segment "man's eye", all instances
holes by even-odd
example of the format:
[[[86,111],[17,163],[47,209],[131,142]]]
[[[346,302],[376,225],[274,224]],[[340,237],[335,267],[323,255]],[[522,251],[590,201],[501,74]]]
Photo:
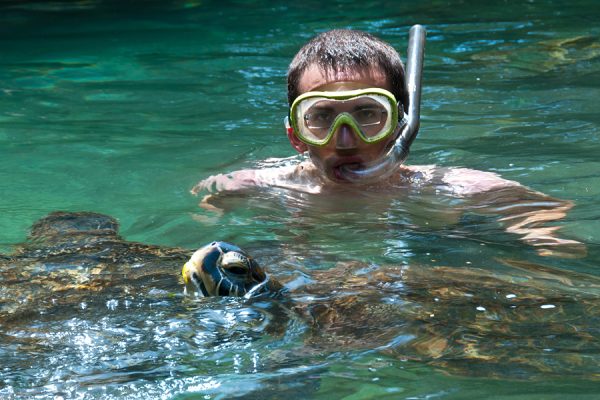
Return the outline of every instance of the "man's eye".
[[[319,112],[315,113],[311,113],[306,115],[305,118],[309,126],[322,126],[331,122],[332,118],[332,114],[328,112]]]
[[[317,113],[311,114],[311,120],[322,121],[327,121],[331,119],[331,114],[326,112],[320,112],[322,113]]]
[[[381,110],[374,108],[366,108],[364,109],[358,110],[353,113],[354,118],[361,124],[368,124],[379,123],[381,118],[382,114]]]

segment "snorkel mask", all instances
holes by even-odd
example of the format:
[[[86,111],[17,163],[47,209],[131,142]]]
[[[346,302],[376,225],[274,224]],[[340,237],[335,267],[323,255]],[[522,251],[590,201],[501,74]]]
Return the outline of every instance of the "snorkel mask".
[[[376,88],[354,90],[329,92],[315,91],[305,93],[296,98],[291,107],[289,119],[285,124],[292,127],[298,139],[309,145],[318,146],[323,146],[327,145],[338,128],[343,124],[349,126],[360,139],[366,143],[373,143],[383,140],[396,131],[398,125],[402,126],[407,123],[401,105],[400,109],[394,95],[387,90]]]
[[[356,165],[344,165],[340,167],[340,173],[344,179],[351,182],[364,183],[383,179],[392,174],[408,157],[409,149],[417,134],[419,127],[422,75],[426,30],[420,25],[415,25],[410,29],[406,68],[406,91],[408,95],[409,105],[406,116],[391,92],[383,89],[373,88],[334,92],[307,92],[297,97],[292,104],[289,116],[285,120],[286,128],[304,143],[315,146],[326,146],[338,128],[343,124],[349,126],[360,139],[367,143],[375,143],[388,137],[400,127],[401,133],[386,154],[379,159],[366,164]]]

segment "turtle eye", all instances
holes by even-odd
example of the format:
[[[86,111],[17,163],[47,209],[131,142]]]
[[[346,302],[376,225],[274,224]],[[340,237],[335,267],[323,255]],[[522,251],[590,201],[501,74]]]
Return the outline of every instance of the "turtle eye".
[[[242,266],[232,266],[227,268],[227,271],[233,274],[238,275],[246,275],[247,273],[247,268],[246,268]]]
[[[229,273],[240,276],[246,276],[248,272],[248,265],[250,261],[245,255],[238,252],[231,251],[223,254],[221,261],[221,267]]]

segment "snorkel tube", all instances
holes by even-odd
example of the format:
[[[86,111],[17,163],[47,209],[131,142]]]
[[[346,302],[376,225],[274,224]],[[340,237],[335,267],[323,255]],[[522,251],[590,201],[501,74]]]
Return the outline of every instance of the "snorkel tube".
[[[345,167],[341,168],[342,175],[350,182],[365,183],[387,177],[397,169],[408,157],[410,147],[417,135],[420,123],[421,86],[423,66],[426,31],[422,25],[413,25],[409,32],[409,40],[407,52],[406,73],[406,91],[408,95],[409,103],[407,114],[407,122],[398,138],[389,151],[380,159],[372,163],[366,164],[357,169]]]

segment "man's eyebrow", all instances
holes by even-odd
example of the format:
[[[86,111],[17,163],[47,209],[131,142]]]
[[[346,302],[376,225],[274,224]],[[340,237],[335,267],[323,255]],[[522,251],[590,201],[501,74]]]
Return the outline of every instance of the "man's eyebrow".
[[[380,109],[384,111],[388,111],[382,106],[377,104],[369,103],[365,103],[361,104],[357,104],[353,109],[353,111],[363,110],[368,109]]]
[[[330,111],[334,110],[334,107],[329,105],[322,105],[318,104],[310,107],[310,110],[325,111]]]
[[[384,108],[379,106],[375,104],[359,104],[354,107],[354,110],[368,109],[373,108]]]

